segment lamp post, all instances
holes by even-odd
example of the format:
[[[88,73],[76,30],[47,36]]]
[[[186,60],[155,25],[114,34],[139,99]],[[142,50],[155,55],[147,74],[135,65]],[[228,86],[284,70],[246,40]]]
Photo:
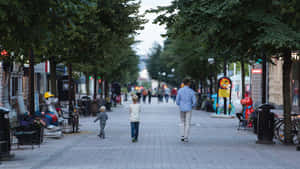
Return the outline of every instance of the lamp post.
[[[158,72],[158,88],[160,88],[160,78],[161,72]]]
[[[215,62],[214,58],[208,58],[208,62],[209,64],[210,70],[212,70],[212,66]],[[210,77],[211,81],[209,82],[211,83],[210,86],[210,99],[212,99],[212,87],[213,89],[212,84],[212,77]],[[212,76],[211,72],[210,75],[211,76]]]
[[[164,80],[166,80],[166,72],[164,72],[162,73],[163,79]]]
[[[173,83],[174,81],[176,85],[177,81],[175,77],[175,76],[174,72],[175,74],[175,68],[172,68],[171,70],[172,74],[173,75],[169,76],[174,78],[173,81]]]

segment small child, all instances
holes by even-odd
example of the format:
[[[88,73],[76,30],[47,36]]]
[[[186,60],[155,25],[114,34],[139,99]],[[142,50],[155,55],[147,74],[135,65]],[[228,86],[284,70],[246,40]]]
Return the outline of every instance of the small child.
[[[133,98],[133,104],[130,104],[129,109],[130,116],[131,132],[132,142],[137,142],[138,140],[139,128],[139,124],[140,118],[139,120],[139,115],[141,111],[140,103],[139,105],[138,102],[139,99],[137,95],[134,95]]]
[[[100,132],[98,136],[103,139],[105,138],[105,134],[104,129],[106,125],[106,121],[108,120],[108,116],[105,111],[106,110],[105,106],[101,106],[100,108],[100,112],[98,113],[97,118],[93,121],[96,122],[99,120],[100,122]]]

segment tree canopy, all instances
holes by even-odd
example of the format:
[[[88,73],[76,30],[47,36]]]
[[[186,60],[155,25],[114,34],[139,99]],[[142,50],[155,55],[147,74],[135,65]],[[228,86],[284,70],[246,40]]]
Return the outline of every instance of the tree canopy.
[[[290,89],[291,56],[291,52],[300,49],[300,31],[299,26],[300,12],[300,0],[294,0],[288,1],[272,0],[188,0],[174,0],[170,6],[158,7],[149,11],[160,14],[154,22],[166,26],[168,30],[166,34],[167,40],[163,49],[161,52],[161,56],[174,58],[168,62],[173,62],[181,73],[192,77],[196,79],[204,79],[209,77],[211,73],[220,73],[221,62],[228,63],[237,62],[246,63],[266,56],[267,60],[274,56],[283,58],[284,62],[283,71],[284,71],[283,78],[284,83],[283,92],[285,95],[285,107],[286,141],[287,143],[291,142],[290,131],[291,126],[290,115],[291,110]],[[214,67],[208,66],[207,58],[215,58]]]
[[[137,70],[138,58],[131,46],[135,43],[134,36],[138,30],[143,29],[142,24],[146,22],[139,13],[140,2],[133,0],[73,0],[69,1],[55,0],[57,1],[44,0],[22,1],[13,0],[9,1],[0,1],[0,24],[1,37],[0,41],[2,48],[14,53],[18,56],[24,55],[26,60],[29,54],[29,49],[33,49],[36,55],[35,59],[37,63],[43,60],[53,60],[57,63],[73,63],[75,70],[88,73],[105,75],[107,79],[113,79],[112,75],[120,77],[122,81],[132,80],[137,74]],[[126,70],[120,71],[123,66]],[[15,58],[12,60],[16,61],[19,59]]]

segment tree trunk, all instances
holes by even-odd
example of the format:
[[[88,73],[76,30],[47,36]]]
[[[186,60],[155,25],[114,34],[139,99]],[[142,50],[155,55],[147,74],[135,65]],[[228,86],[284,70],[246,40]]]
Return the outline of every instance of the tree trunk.
[[[99,84],[101,87],[101,91],[100,96],[101,94],[101,99],[103,99],[104,87],[103,82],[104,84],[103,80],[103,78],[100,84]]]
[[[88,73],[85,73],[85,78],[86,90],[86,94],[88,97],[90,93],[89,88],[89,77]]]
[[[217,73],[215,73],[214,76],[214,87],[215,91],[213,92],[217,93],[218,91],[218,84],[219,86],[218,81]]]
[[[244,61],[242,60],[240,61],[241,65],[241,75],[242,89],[242,98],[245,98],[245,68]]]
[[[29,51],[29,91],[28,89],[29,93],[28,97],[29,105],[29,114],[33,116],[35,115],[35,107],[34,92],[35,92],[34,89],[34,55],[32,47]]]
[[[10,108],[9,91],[10,91],[9,88],[10,83],[9,85],[9,83],[11,74],[10,71],[10,66],[7,65],[9,64],[5,64],[3,60],[2,65],[1,69],[2,68],[3,69],[2,76],[1,83],[2,89],[0,94],[0,98],[1,102],[0,104],[1,106],[6,108]]]
[[[105,88],[104,86],[105,90],[105,98],[109,97],[109,85],[107,80],[104,81]]]
[[[283,73],[283,91],[284,115],[284,133],[285,143],[287,144],[291,144],[293,143],[292,132],[291,112],[291,105],[292,101],[291,90],[291,75],[292,67],[291,52],[290,50],[286,50],[284,54]]]
[[[56,79],[56,63],[55,58],[53,55],[50,59],[50,75],[51,89],[51,93],[52,93],[56,96],[57,96],[57,92]]]
[[[224,55],[224,69],[223,67],[224,71],[223,69],[224,73],[224,77],[228,76],[227,75],[227,68],[226,55]],[[227,99],[228,98],[224,97],[224,115],[227,115]]]
[[[265,54],[263,54],[263,58],[262,69],[262,102],[263,104],[267,102],[266,96],[267,94],[267,87],[266,82],[267,78],[266,80],[267,76],[267,71],[266,73],[267,68],[266,67],[267,59]]]
[[[211,76],[209,77],[210,83],[209,92],[210,90],[209,94],[210,92],[210,99],[212,99],[213,89],[213,77]]]
[[[68,83],[69,89],[68,93],[69,107],[69,111],[72,112],[73,110],[73,102],[72,104],[73,100],[73,95],[74,89],[72,79],[72,64],[68,64]]]
[[[297,85],[298,91],[297,95],[298,99],[298,112],[300,112],[300,92],[299,94],[300,90],[299,92],[300,84],[300,64],[299,61],[297,65],[298,67],[298,74],[297,72],[298,76],[298,87]]]
[[[97,98],[97,76],[98,75],[94,74],[94,96],[93,97],[95,101]]]
[[[200,80],[200,91],[201,95],[205,93],[204,92],[203,87],[204,87],[203,82],[204,81]]]
[[[7,97],[8,95],[7,99],[8,97],[8,104],[11,105],[11,71],[10,73],[11,69],[10,67],[8,75],[7,89],[8,93]],[[12,66],[11,64],[10,66]]]

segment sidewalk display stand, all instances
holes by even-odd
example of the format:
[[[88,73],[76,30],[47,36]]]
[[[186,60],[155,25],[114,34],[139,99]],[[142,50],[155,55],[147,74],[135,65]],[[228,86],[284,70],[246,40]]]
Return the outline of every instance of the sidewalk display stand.
[[[241,104],[245,106],[243,111],[243,115],[246,120],[248,120],[253,112],[254,112],[253,106],[253,102],[251,97],[247,96],[245,98],[241,100]]]
[[[255,114],[252,113],[254,113],[253,104],[252,98],[247,95],[246,96],[246,97],[240,101],[241,105],[245,106],[244,107],[242,112],[241,113],[239,112],[236,114],[240,121],[239,128],[241,127],[246,128],[250,128],[254,127],[254,133],[256,133],[257,119]]]
[[[222,114],[221,113],[222,108],[224,112],[224,115],[229,116],[231,115],[234,110],[234,108],[231,103],[232,84],[232,81],[227,77],[223,77],[219,79],[218,88],[217,96],[216,97],[215,106],[216,114],[218,115]],[[224,100],[224,102],[223,106],[219,106],[221,105],[220,100],[220,98],[223,98]],[[227,103],[227,99],[229,99],[229,100]]]

